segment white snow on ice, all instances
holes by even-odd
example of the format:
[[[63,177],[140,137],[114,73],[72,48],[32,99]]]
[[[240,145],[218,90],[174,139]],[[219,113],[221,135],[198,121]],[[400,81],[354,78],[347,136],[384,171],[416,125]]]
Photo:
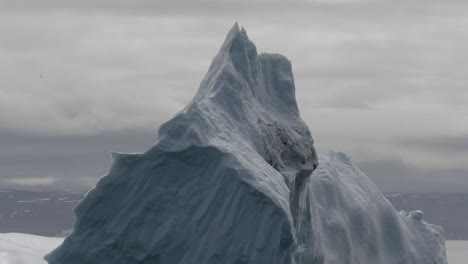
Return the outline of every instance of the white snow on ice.
[[[456,240],[450,240],[446,242],[448,259],[448,263],[451,264],[467,264],[468,262],[468,241]]]
[[[43,256],[59,245],[63,240],[63,238],[57,238],[45,237],[27,234],[11,233],[6,233],[4,234],[0,233],[0,264],[46,264],[47,262],[43,260]]]

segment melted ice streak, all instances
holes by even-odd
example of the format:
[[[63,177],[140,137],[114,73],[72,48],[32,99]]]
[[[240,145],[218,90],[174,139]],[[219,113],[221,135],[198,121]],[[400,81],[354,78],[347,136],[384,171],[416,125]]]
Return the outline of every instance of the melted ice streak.
[[[52,264],[198,264],[375,263],[446,263],[444,259],[445,252],[442,229],[397,213],[374,185],[341,154],[334,153],[322,158],[321,167],[311,176],[318,163],[310,131],[299,115],[291,64],[284,56],[276,54],[258,54],[255,45],[249,40],[245,31],[236,24],[229,33],[218,54],[213,61],[193,100],[171,120],[161,126],[156,144],[144,154],[113,154],[114,162],[109,172],[75,209],[77,220],[72,234],[55,250],[45,258]]]

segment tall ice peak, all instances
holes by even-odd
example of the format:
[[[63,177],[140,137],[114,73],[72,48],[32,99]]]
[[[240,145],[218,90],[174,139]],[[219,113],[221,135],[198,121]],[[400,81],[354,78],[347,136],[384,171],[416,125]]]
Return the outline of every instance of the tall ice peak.
[[[242,27],[239,26],[237,22],[236,22],[232,28],[231,28],[226,36],[224,43],[222,45],[221,50],[231,50],[231,48],[246,48],[239,44],[245,44],[243,45],[249,44],[253,45],[255,48],[255,46],[250,40],[247,35],[247,34],[246,30]],[[238,41],[237,45],[233,46],[233,42],[235,42]]]
[[[276,54],[263,53],[258,55],[256,46],[249,38],[245,29],[241,27],[236,23],[231,29],[227,35],[223,44],[218,53],[213,60],[205,77],[200,85],[194,100],[199,101],[208,98],[216,97],[216,100],[226,100],[228,104],[238,101],[234,98],[241,97],[248,98],[269,111],[273,111],[280,114],[292,115],[299,115],[295,94],[295,86],[291,63],[286,57]]]
[[[276,54],[265,54],[258,55],[255,45],[248,37],[246,31],[235,24],[229,32],[219,52],[215,57],[192,102],[183,109],[178,115],[161,126],[159,133],[159,139],[158,146],[167,150],[177,150],[184,149],[192,145],[214,145],[218,148],[232,152],[239,150],[251,149],[258,154],[284,177],[289,187],[291,187],[298,173],[307,177],[317,166],[317,159],[310,131],[300,116],[295,97],[295,87],[291,64],[286,57]]]

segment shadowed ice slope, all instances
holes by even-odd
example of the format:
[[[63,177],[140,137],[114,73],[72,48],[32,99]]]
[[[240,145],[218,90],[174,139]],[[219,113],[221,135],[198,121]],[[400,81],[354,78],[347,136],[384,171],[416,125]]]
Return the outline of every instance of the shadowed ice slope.
[[[445,263],[437,256],[445,249],[436,239],[437,229],[397,214],[369,180],[361,174],[355,173],[349,179],[345,174],[348,168],[330,165],[331,171],[320,169],[310,182],[310,175],[318,164],[310,131],[300,117],[295,98],[295,86],[290,62],[283,56],[275,54],[257,54],[256,47],[248,38],[244,30],[235,25],[229,33],[193,100],[171,120],[161,126],[157,143],[144,154],[113,154],[114,162],[109,172],[75,209],[77,220],[73,232],[62,245],[45,258],[52,264],[220,264],[348,263],[416,263]],[[334,156],[327,160],[343,161]]]
[[[403,264],[414,263],[422,264],[431,263],[446,263],[444,238],[442,228],[422,221],[422,212],[418,211],[407,213],[403,212],[397,213],[389,202],[367,176],[354,166],[345,154],[333,152],[319,157],[320,167],[312,174],[309,186],[310,204],[312,217],[310,234],[312,245],[306,250],[312,254],[311,259],[320,260],[316,262],[305,261],[296,263],[378,263],[394,264],[399,263]],[[310,251],[310,247],[315,249]]]

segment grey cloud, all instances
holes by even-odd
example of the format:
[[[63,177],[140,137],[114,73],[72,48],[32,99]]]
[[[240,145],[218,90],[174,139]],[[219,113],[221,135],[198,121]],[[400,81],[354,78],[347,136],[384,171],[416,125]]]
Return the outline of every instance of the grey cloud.
[[[361,19],[360,15],[364,14],[368,17],[378,18],[383,16],[392,17],[408,14],[429,14],[434,11],[441,10],[453,12],[460,11],[460,7],[467,7],[465,2],[456,0],[446,1],[442,4],[435,1],[429,2],[421,0],[405,1],[401,0],[393,1],[387,0],[383,1],[375,0],[306,0],[280,1],[252,0],[233,1],[229,0],[221,1],[208,0],[194,1],[183,0],[163,1],[137,0],[131,2],[122,0],[102,0],[98,1],[86,0],[82,1],[64,0],[46,0],[38,2],[32,2],[28,0],[0,0],[4,12],[18,11],[37,12],[70,12],[103,13],[122,15],[171,15],[223,17],[234,14],[238,16],[249,15],[266,16],[270,15],[289,16],[313,14],[339,14],[345,17],[354,16],[357,20]]]
[[[441,153],[445,155],[453,153],[462,154],[466,154],[468,162],[468,133],[467,135],[447,136],[430,137],[426,138],[422,137],[418,138],[405,139],[401,141],[401,145],[417,148],[428,152],[435,153]],[[468,178],[468,174],[466,174],[467,179]]]
[[[0,185],[4,187],[11,187],[30,188],[34,187],[49,188],[60,186],[70,188],[86,189],[95,183],[98,178],[106,173],[110,165],[111,157],[110,152],[145,152],[156,140],[156,128],[153,130],[125,131],[94,135],[54,136],[19,133],[14,133],[2,131],[0,141]]]
[[[4,10],[42,12],[70,12],[103,13],[123,15],[171,15],[198,16],[202,14],[214,17],[222,16],[234,12],[240,14],[252,13],[258,11],[263,5],[263,9],[273,11],[277,13],[280,9],[287,6],[298,10],[302,7],[310,5],[301,1],[293,1],[287,5],[278,1],[272,1],[268,3],[264,1],[241,1],[237,3],[230,1],[159,1],[138,0],[130,2],[121,0],[115,1],[67,1],[47,0],[40,3],[23,0],[15,1],[3,0]]]
[[[387,192],[397,191],[402,192],[465,192],[468,188],[468,169],[438,169],[438,170],[415,167],[410,166],[401,160],[396,160],[389,159],[385,160],[378,160],[357,162],[358,166],[379,186],[382,191]]]
[[[9,37],[0,38],[0,71],[4,73],[0,83],[0,144],[5,151],[0,153],[0,178],[12,185],[11,177],[18,177],[17,184],[37,183],[38,176],[55,186],[88,186],[108,168],[110,150],[130,151],[151,146],[151,131],[178,111],[190,100],[230,26],[237,20],[245,26],[260,51],[271,51],[285,54],[293,61],[299,103],[303,117],[310,126],[320,150],[339,149],[350,154],[383,189],[409,188],[422,190],[444,185],[443,190],[458,189],[466,181],[462,176],[468,168],[462,138],[456,139],[451,136],[468,134],[468,95],[466,74],[468,67],[465,49],[468,43],[466,12],[468,3],[460,1],[297,1],[279,2],[248,1],[241,2],[221,1],[53,1],[0,0],[0,35]],[[446,183],[441,183],[438,175],[444,175]]]

